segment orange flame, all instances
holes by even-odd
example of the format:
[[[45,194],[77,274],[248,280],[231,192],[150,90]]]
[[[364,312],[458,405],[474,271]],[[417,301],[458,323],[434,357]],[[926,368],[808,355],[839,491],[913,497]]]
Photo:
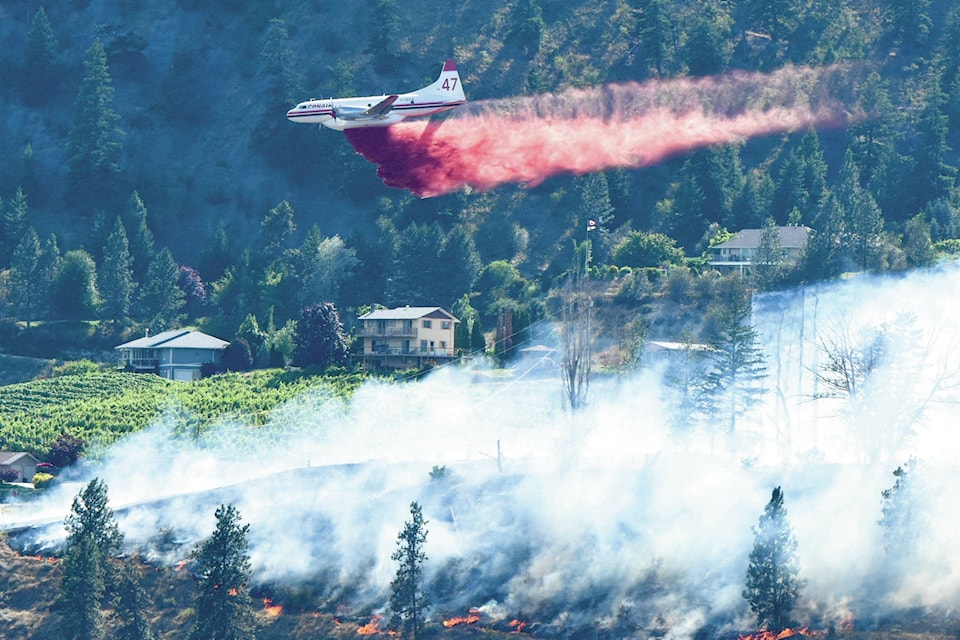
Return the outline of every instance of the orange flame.
[[[264,607],[264,611],[267,616],[272,618],[279,617],[281,614],[283,609],[282,605],[273,605],[271,598],[263,598]]]
[[[522,632],[525,627],[526,627],[527,623],[523,621],[516,619],[512,619],[508,624],[509,627],[512,628],[514,632]]]
[[[175,571],[179,571],[183,570],[186,565],[188,564],[188,560],[184,559],[177,563],[176,568],[175,566]]]
[[[461,617],[456,617],[442,621],[444,628],[448,628],[462,624],[472,624],[476,623],[480,620],[479,611],[477,608],[471,608],[467,616]]]
[[[238,594],[238,589],[236,588],[230,588],[228,591],[228,595],[233,596],[237,596]]]
[[[811,631],[806,627],[798,629],[786,628],[778,633],[770,631],[762,631],[754,634],[740,635],[738,640],[784,640],[798,635],[807,636],[816,636],[826,634],[822,631]]]
[[[378,614],[373,616],[372,615],[370,622],[357,628],[357,633],[361,635],[373,635],[371,634],[381,633],[380,622],[384,616]]]

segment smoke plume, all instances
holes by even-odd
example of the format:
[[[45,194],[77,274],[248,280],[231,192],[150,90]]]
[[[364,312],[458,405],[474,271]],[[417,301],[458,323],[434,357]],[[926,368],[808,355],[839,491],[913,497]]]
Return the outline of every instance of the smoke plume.
[[[715,77],[616,84],[529,97],[477,101],[460,108],[444,119],[408,120],[393,126],[345,130],[348,138],[359,153],[378,166],[378,176],[389,186],[405,189],[425,198],[468,188],[486,190],[511,182],[533,187],[560,173],[582,174],[616,168],[641,168],[696,148],[807,128],[839,127],[860,116],[854,106],[848,68],[833,66],[821,68],[788,67],[769,74],[739,72]]]
[[[955,507],[960,501],[960,448],[956,434],[956,403],[960,401],[960,327],[953,320],[960,311],[960,266],[890,277],[864,277],[763,296],[756,301],[754,321],[768,361],[766,400],[730,434],[676,427],[674,392],[653,365],[622,381],[595,379],[587,408],[575,414],[563,413],[558,372],[522,361],[511,381],[487,375],[483,369],[442,368],[414,384],[365,384],[348,403],[319,392],[305,395],[276,410],[264,428],[228,423],[197,441],[175,433],[172,415],[112,448],[107,458],[67,480],[44,500],[5,513],[5,528],[42,519],[53,524],[24,534],[35,550],[57,544],[72,497],[94,475],[105,479],[128,547],[153,562],[174,565],[212,531],[216,505],[233,502],[250,528],[252,566],[257,583],[308,589],[323,610],[352,610],[359,618],[384,609],[396,566],[390,557],[413,500],[420,502],[427,522],[425,578],[431,592],[433,622],[477,608],[482,623],[503,625],[518,618],[538,636],[573,637],[604,628],[610,637],[665,636],[678,639],[749,630],[756,623],[741,595],[755,526],[774,486],[782,486],[805,586],[797,616],[801,624],[869,629],[877,619],[905,607],[947,610],[960,598],[960,564]],[[903,558],[890,558],[883,548],[881,492],[894,484],[893,470],[913,456],[924,487],[910,504],[913,547]],[[857,397],[823,393],[824,348],[840,335],[850,352],[881,339],[882,356]]]

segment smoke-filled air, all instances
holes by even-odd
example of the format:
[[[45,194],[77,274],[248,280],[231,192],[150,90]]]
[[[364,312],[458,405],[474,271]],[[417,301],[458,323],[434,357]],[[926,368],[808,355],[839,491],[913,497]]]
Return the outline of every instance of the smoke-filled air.
[[[55,544],[80,482],[97,475],[106,481],[128,547],[151,561],[174,565],[213,529],[216,504],[233,502],[249,525],[254,581],[299,586],[315,593],[320,604],[371,616],[386,607],[395,566],[390,557],[412,500],[422,505],[427,528],[425,580],[432,599],[431,620],[472,613],[491,623],[522,620],[540,635],[572,635],[583,629],[656,629],[669,638],[691,638],[698,632],[735,633],[757,625],[742,595],[756,521],[778,485],[796,538],[800,574],[806,581],[794,616],[812,629],[869,628],[886,612],[909,607],[951,607],[960,596],[960,548],[954,540],[960,469],[955,407],[960,398],[960,268],[952,267],[891,277],[863,277],[758,297],[753,308],[767,363],[765,399],[729,433],[724,420],[715,429],[688,426],[676,412],[676,393],[654,363],[623,379],[594,380],[586,409],[564,413],[558,373],[542,364],[511,382],[489,383],[477,368],[443,367],[418,384],[366,384],[348,403],[320,395],[301,397],[278,410],[263,428],[227,423],[199,442],[175,438],[166,420],[112,448],[108,457],[24,516],[54,524],[19,536],[36,550]],[[882,493],[895,483],[894,470],[907,463],[916,488],[910,495],[910,544],[888,554]],[[837,357],[873,354],[853,391],[830,372]]]
[[[558,93],[470,102],[443,119],[405,121],[390,127],[347,129],[346,136],[361,155],[378,166],[378,176],[390,187],[402,188],[422,197],[438,196],[466,188],[485,190],[510,182],[533,187],[558,174],[583,174],[611,169],[645,167],[696,148],[789,131],[842,126],[861,117],[852,95],[849,66],[787,67],[768,74],[740,72],[698,79],[683,78],[607,85]]]

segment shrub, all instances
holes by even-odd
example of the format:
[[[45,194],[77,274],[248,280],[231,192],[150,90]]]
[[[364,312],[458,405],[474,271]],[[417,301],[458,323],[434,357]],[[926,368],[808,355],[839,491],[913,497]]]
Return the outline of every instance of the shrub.
[[[56,482],[57,478],[51,474],[39,472],[33,476],[33,484],[35,489],[42,489],[47,487]]]
[[[97,373],[100,369],[99,365],[87,359],[83,359],[76,361],[69,361],[55,367],[51,373],[51,377],[57,377],[71,375],[86,375],[92,373]]]
[[[0,468],[0,482],[4,482],[9,483],[18,481],[20,478],[20,472],[16,469],[8,467]]]

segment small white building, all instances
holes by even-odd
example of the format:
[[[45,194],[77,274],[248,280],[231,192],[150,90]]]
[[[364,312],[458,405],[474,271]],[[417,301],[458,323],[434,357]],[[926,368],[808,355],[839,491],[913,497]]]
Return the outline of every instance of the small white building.
[[[0,451],[0,468],[9,468],[14,469],[18,472],[19,476],[14,482],[32,482],[34,476],[39,462],[33,455],[27,452],[10,452]]]
[[[183,329],[162,332],[153,336],[146,336],[114,347],[121,353],[118,368],[142,372],[152,372],[168,379],[186,381],[196,380],[202,377],[202,367],[206,364],[219,364],[222,352],[228,346],[228,342],[201,332]]]

